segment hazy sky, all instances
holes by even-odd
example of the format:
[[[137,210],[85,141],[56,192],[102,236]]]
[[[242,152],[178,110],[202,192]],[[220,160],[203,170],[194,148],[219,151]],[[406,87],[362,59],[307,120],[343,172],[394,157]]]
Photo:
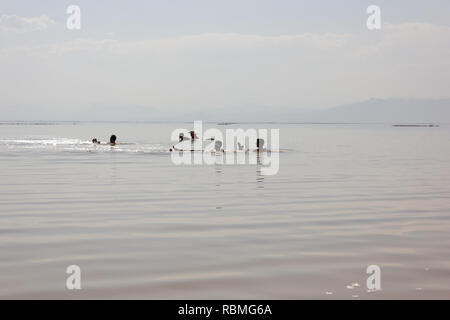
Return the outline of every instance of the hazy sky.
[[[357,0],[341,1],[241,0],[216,1],[212,0],[108,1],[63,1],[59,0],[45,1],[0,0],[0,120],[71,119],[108,118],[107,112],[131,113],[135,110],[148,110],[152,114],[172,113],[252,106],[262,106],[273,109],[294,108],[301,110],[325,108],[375,97],[448,98],[450,89],[450,0],[425,1],[405,0],[369,1]],[[368,31],[366,8],[373,3],[381,8],[382,30]],[[66,9],[71,3],[81,7],[81,30],[68,30]]]

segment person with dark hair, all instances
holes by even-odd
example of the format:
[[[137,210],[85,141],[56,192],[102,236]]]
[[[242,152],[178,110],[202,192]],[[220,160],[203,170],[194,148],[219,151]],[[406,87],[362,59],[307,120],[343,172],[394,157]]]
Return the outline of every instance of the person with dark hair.
[[[224,152],[223,148],[222,150],[222,145],[223,145],[222,141],[218,140],[215,141],[215,147],[214,145],[215,152]]]
[[[116,139],[117,139],[116,135],[112,135],[110,138],[110,145],[113,146],[116,144]]]
[[[192,140],[197,140],[198,138],[198,137],[195,132],[196,131],[190,131],[191,140],[194,141]]]
[[[258,138],[256,141],[256,147],[257,147],[256,151],[259,152],[261,151],[262,153],[264,150],[264,139]]]

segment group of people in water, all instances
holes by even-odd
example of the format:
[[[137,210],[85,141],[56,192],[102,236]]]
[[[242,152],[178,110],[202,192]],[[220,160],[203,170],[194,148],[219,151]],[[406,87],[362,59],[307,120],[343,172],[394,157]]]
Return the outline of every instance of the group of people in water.
[[[184,136],[184,133],[180,133],[179,136],[179,142],[185,141],[186,140],[190,140],[195,141],[193,140],[198,140],[198,136],[196,135],[195,131],[190,131],[189,134],[190,134],[190,138]]]
[[[184,141],[189,140],[193,143],[199,139],[195,131],[190,131],[189,134],[190,137],[185,137],[183,133],[179,133],[179,143]],[[215,141],[214,150],[211,152],[225,152],[222,141],[217,140],[213,137],[206,140]],[[268,151],[264,147],[264,139],[258,138],[256,141],[256,149],[252,151],[263,152]],[[111,135],[109,143],[105,143],[105,145],[115,146],[117,138],[115,134]],[[196,151],[192,148],[189,150],[180,149],[173,146],[169,150],[170,152],[177,151]],[[96,138],[92,138],[92,143],[96,145],[102,145],[101,141]],[[244,146],[238,142],[238,151],[251,151],[249,150],[244,150]]]
[[[116,145],[116,141],[117,139],[116,135],[112,134],[110,138],[110,142],[105,144],[109,145],[114,146]],[[98,138],[93,138],[92,141],[93,144],[98,144],[100,145],[101,143],[102,142],[97,139]]]
[[[199,139],[195,132],[196,131],[190,131],[189,134],[190,137],[186,137],[185,138],[184,133],[180,133],[179,136],[179,142],[184,142],[182,141],[190,140],[192,144],[197,140]],[[227,152],[222,148],[223,144],[221,140],[217,140],[213,137],[206,139],[206,141],[215,141],[214,150],[210,150],[213,152]],[[267,151],[264,147],[264,139],[260,138],[256,139],[256,149],[252,151],[260,152],[264,152]],[[171,152],[176,151],[195,151],[192,146],[190,150],[179,149],[174,146],[168,150]],[[251,151],[249,150],[244,150],[244,146],[239,142],[237,143],[238,147],[238,151]]]

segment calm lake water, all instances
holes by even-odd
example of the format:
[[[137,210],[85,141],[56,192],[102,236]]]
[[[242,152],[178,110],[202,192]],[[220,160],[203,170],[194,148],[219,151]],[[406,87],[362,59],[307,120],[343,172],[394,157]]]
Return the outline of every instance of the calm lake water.
[[[49,125],[0,125],[0,298],[67,298],[212,299],[216,298],[255,299],[312,299],[450,298],[450,126],[444,124],[437,128],[400,128],[379,124],[353,125],[272,124],[215,126],[220,129],[244,127],[280,128],[280,162],[278,175],[266,176],[261,173],[261,165],[209,165],[177,166],[172,163],[169,150],[171,130],[182,127],[190,129],[193,124],[115,123],[53,124]],[[82,270],[82,290],[66,290],[66,267],[77,264]],[[377,264],[381,269],[381,291],[368,293],[366,267]],[[93,146],[88,142],[94,137],[106,141],[113,132],[120,142],[135,143],[116,146]]]

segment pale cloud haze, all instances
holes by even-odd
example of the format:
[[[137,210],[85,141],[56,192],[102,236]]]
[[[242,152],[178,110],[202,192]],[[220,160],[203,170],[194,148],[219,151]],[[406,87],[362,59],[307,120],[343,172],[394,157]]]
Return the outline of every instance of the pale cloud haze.
[[[15,15],[0,15],[0,32],[15,32],[20,33],[24,32],[37,31],[46,29],[55,23],[55,21],[44,15],[38,17],[34,17],[28,18]]]
[[[145,109],[152,118],[159,114],[165,119],[167,115],[238,108],[248,106],[260,106],[270,110],[316,110],[372,98],[388,98],[395,97],[440,99],[449,97],[450,73],[450,26],[428,22],[407,21],[394,23],[384,20],[381,31],[368,31],[364,24],[366,17],[364,9],[360,14],[361,27],[346,30],[310,31],[280,34],[235,32],[209,32],[151,35],[147,36],[137,33],[133,36],[100,31],[86,23],[79,32],[65,30],[65,20],[44,15],[33,17],[16,14],[0,15],[0,88],[2,120],[55,119],[109,119],[108,112],[127,114],[136,109],[145,114]]]

